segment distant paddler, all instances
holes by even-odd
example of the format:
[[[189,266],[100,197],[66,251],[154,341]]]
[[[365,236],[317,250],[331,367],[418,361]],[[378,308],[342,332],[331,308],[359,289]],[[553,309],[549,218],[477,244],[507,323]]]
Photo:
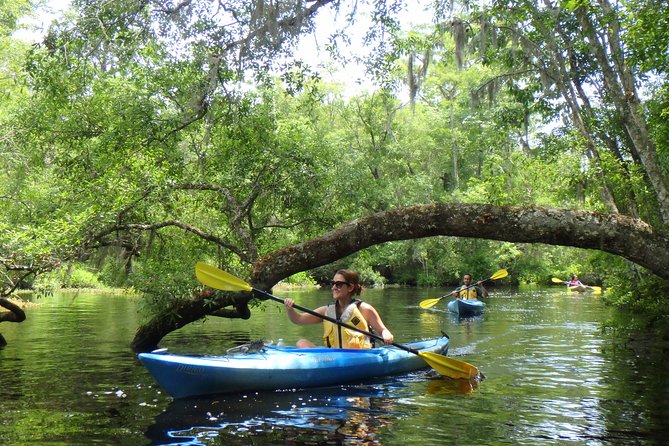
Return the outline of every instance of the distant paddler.
[[[583,292],[591,290],[596,294],[601,294],[601,287],[595,286],[591,286],[583,284],[579,279],[578,274],[571,274],[571,279],[568,281],[564,281],[558,278],[552,278],[553,283],[565,284],[569,291],[579,292]]]

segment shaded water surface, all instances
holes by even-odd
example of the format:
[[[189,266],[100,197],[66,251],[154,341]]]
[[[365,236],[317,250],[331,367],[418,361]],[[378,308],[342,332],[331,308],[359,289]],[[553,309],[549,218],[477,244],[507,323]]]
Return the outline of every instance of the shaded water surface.
[[[446,379],[428,370],[407,375],[328,388],[224,395],[175,401],[161,391],[128,347],[139,323],[136,298],[120,295],[71,293],[40,299],[27,311],[28,319],[20,324],[0,324],[9,346],[0,351],[0,444],[80,445],[93,443],[127,445],[185,444],[227,445],[268,444],[424,445],[443,444],[603,444],[669,444],[669,388],[664,370],[666,350],[661,344],[644,349],[615,337],[615,331],[601,328],[612,312],[595,296],[569,294],[553,289],[495,290],[483,316],[462,320],[446,312],[446,300],[427,311],[417,306],[421,300],[443,294],[445,290],[366,290],[362,297],[376,306],[400,343],[439,336],[442,330],[452,338],[449,355],[476,365],[487,377],[477,385]],[[262,338],[292,342],[301,337],[319,340],[321,327],[290,325],[279,304],[268,302],[247,321],[209,319],[168,335],[160,345],[173,352],[217,354],[235,345]],[[294,298],[302,305],[315,308],[331,299],[327,291],[289,291],[275,294]]]

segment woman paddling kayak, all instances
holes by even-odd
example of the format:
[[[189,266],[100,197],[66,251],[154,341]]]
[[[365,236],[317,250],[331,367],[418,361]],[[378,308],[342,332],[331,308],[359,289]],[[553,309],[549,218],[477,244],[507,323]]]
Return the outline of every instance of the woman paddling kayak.
[[[567,286],[571,288],[572,287],[579,287],[585,286],[579,279],[577,275],[575,274],[571,274],[571,280],[567,282]]]
[[[331,283],[332,294],[334,302],[328,305],[317,308],[315,312],[354,326],[364,331],[369,331],[370,327],[383,338],[385,344],[390,345],[394,340],[393,334],[387,329],[377,311],[371,304],[353,298],[361,293],[361,286],[359,282],[359,275],[354,271],[343,269],[337,271]],[[294,323],[300,325],[323,323],[324,331],[323,338],[325,347],[340,348],[369,349],[373,346],[369,337],[359,332],[335,324],[319,317],[308,313],[299,313],[293,308],[294,300],[286,297],[284,303],[289,319]],[[301,339],[295,344],[300,348],[306,348],[315,347],[315,344],[305,339]]]
[[[587,291],[590,287],[586,285],[581,282],[576,274],[571,274],[571,280],[567,282],[567,286],[570,291],[582,292]]]

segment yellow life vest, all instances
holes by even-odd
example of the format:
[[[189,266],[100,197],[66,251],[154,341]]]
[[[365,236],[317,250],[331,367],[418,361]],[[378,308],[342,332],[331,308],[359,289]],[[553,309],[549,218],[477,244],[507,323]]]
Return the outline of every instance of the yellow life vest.
[[[459,293],[459,298],[464,300],[477,299],[478,297],[478,293],[477,288],[478,287],[474,286],[468,289],[462,289]],[[464,285],[462,287],[466,288]]]
[[[329,321],[323,320],[324,336],[324,346],[332,348],[367,349],[373,348],[369,338],[364,334],[351,329],[339,326]],[[356,327],[365,331],[369,331],[368,323],[358,308],[360,301],[354,301],[345,309],[340,318],[336,317],[336,304],[329,304],[326,310],[326,315],[331,318],[336,319],[342,322]],[[339,340],[340,334],[343,341],[340,345]]]

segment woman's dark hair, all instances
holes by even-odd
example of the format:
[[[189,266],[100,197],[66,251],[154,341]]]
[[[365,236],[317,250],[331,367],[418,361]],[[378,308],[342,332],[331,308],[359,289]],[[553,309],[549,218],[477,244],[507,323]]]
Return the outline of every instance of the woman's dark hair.
[[[353,295],[360,295],[362,287],[361,287],[358,273],[354,271],[346,269],[339,269],[335,274],[341,275],[345,278],[348,283],[354,286]]]

